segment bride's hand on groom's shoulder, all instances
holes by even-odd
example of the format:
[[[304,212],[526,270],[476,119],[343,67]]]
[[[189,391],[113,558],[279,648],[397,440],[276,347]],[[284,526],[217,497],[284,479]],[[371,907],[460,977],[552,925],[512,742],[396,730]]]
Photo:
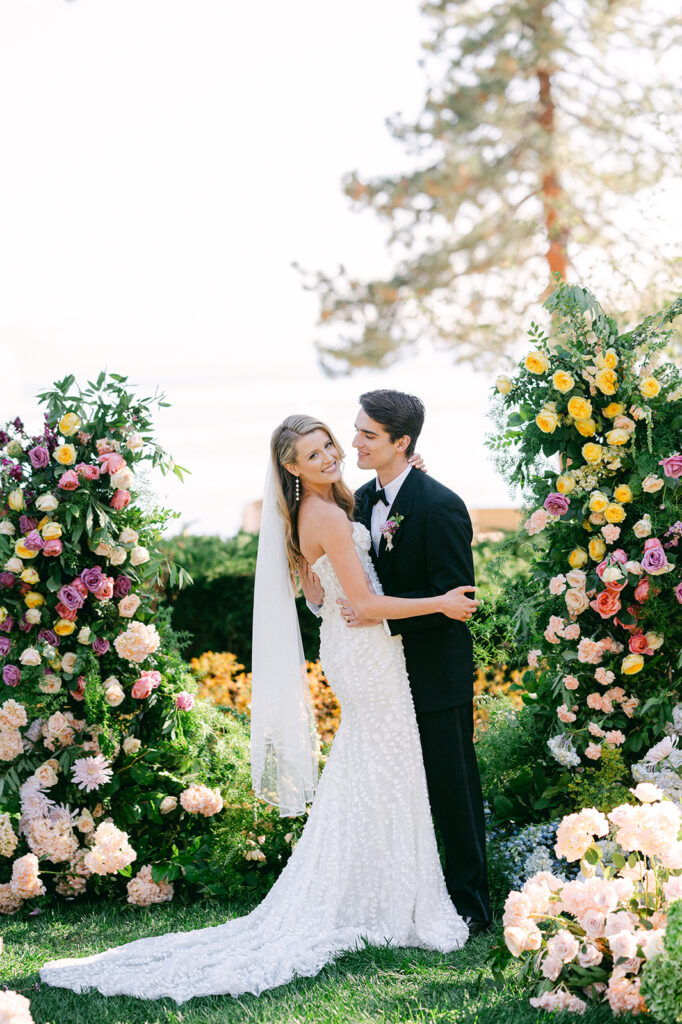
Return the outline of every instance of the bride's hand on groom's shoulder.
[[[425,473],[428,473],[428,470],[420,454],[415,452],[413,455],[409,456],[407,460],[409,464],[415,468],[420,470]]]
[[[441,612],[450,618],[465,622],[468,621],[478,608],[479,601],[474,598],[467,596],[468,593],[475,592],[475,586],[460,586],[445,593],[441,598],[442,604]]]
[[[305,598],[311,605],[318,606],[322,604],[324,599],[324,590],[317,575],[313,573],[308,562],[304,559],[299,560],[299,571],[301,587]]]

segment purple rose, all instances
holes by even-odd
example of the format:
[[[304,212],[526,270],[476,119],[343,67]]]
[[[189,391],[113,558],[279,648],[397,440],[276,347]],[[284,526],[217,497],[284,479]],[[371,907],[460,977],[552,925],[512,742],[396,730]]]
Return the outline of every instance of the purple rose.
[[[551,492],[544,501],[544,506],[550,515],[559,516],[563,516],[568,510],[570,503],[569,499],[563,495],[557,492]]]
[[[663,467],[664,476],[675,479],[682,477],[682,455],[677,454],[663,459],[658,463]]]
[[[9,638],[3,637],[0,640],[0,657],[6,657],[10,650],[12,642]]]
[[[645,543],[643,556],[641,560],[641,566],[647,573],[656,575],[662,572],[667,564],[667,557],[660,541],[655,538],[649,538]]]
[[[60,646],[61,639],[52,629],[43,628],[39,631],[37,640],[47,643],[56,648]]]
[[[21,670],[16,665],[10,664],[3,667],[3,680],[6,685],[14,687],[18,685],[21,679]]]
[[[7,615],[5,619],[0,623],[0,631],[8,633],[13,629],[14,624],[14,620],[11,615]]]
[[[15,577],[13,573],[6,571],[2,571],[4,572],[0,572],[0,587],[5,588],[9,588],[13,586],[15,581]]]
[[[18,624],[19,629],[27,634],[31,631],[35,624],[27,621],[24,613]]]
[[[92,651],[99,656],[106,654],[110,648],[110,643],[108,639],[101,637],[97,637],[92,644]]]
[[[677,587],[676,586],[675,592],[678,602],[682,603],[682,582],[680,582]]]
[[[36,551],[40,550],[44,545],[44,541],[40,534],[37,530],[33,530],[24,538],[24,544],[29,550]]]
[[[22,534],[26,534],[37,528],[37,520],[33,517],[25,515],[21,515],[19,521],[19,529]]]
[[[92,593],[96,592],[101,584],[103,575],[102,567],[96,566],[82,570],[80,574],[80,578],[88,590]]]
[[[72,611],[80,609],[84,603],[84,599],[76,588],[68,584],[62,586],[57,593],[58,598],[65,607]]]
[[[127,596],[130,592],[132,588],[132,582],[131,578],[124,574],[121,574],[116,577],[113,590],[114,596],[118,598],[120,597]]]
[[[29,450],[28,452],[29,458],[34,469],[42,469],[49,465],[50,461],[50,456],[48,450],[44,447],[39,445]]]

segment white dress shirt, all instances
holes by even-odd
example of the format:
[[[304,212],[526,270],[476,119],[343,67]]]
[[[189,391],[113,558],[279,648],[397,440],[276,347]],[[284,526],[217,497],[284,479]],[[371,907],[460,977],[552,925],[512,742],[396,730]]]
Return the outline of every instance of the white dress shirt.
[[[390,510],[400,488],[412,468],[409,464],[402,473],[383,488],[389,503],[388,507],[382,501],[378,501],[373,505],[371,517],[371,535],[375,554],[378,554],[381,537],[381,528],[390,516]],[[381,489],[378,477],[376,483],[376,490]]]

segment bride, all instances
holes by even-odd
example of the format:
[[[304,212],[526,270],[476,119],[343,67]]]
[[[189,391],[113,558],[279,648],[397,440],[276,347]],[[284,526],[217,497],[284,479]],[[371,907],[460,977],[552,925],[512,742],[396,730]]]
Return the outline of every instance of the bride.
[[[306,827],[286,866],[267,896],[250,914],[213,927],[140,939],[95,955],[51,961],[40,970],[42,982],[80,992],[93,986],[105,995],[123,994],[149,999],[169,997],[180,1003],[201,995],[259,993],[301,976],[312,976],[335,957],[364,943],[419,947],[446,952],[462,947],[469,930],[450,900],[440,864],[430,811],[419,736],[400,637],[388,635],[383,623],[349,630],[340,615],[337,599],[343,595],[363,619],[406,618],[439,612],[451,618],[467,619],[473,604],[460,587],[436,598],[384,597],[369,552],[371,540],[366,526],[352,521],[353,496],[341,477],[342,450],[328,426],[308,416],[290,416],[272,434],[255,582],[252,719],[252,770],[255,793],[279,807],[281,815],[302,814],[315,793]],[[324,586],[320,652],[323,668],[342,706],[342,721],[318,783],[317,740],[292,586],[302,559],[308,562]]]

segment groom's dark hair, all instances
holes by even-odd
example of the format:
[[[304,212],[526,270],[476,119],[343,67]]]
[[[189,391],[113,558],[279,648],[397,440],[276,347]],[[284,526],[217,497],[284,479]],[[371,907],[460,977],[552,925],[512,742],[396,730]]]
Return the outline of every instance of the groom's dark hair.
[[[382,389],[361,394],[359,401],[366,414],[386,429],[392,443],[405,435],[410,436],[410,443],[405,453],[408,457],[414,453],[417,440],[423,426],[425,414],[424,404],[420,399],[410,394],[388,389]]]

